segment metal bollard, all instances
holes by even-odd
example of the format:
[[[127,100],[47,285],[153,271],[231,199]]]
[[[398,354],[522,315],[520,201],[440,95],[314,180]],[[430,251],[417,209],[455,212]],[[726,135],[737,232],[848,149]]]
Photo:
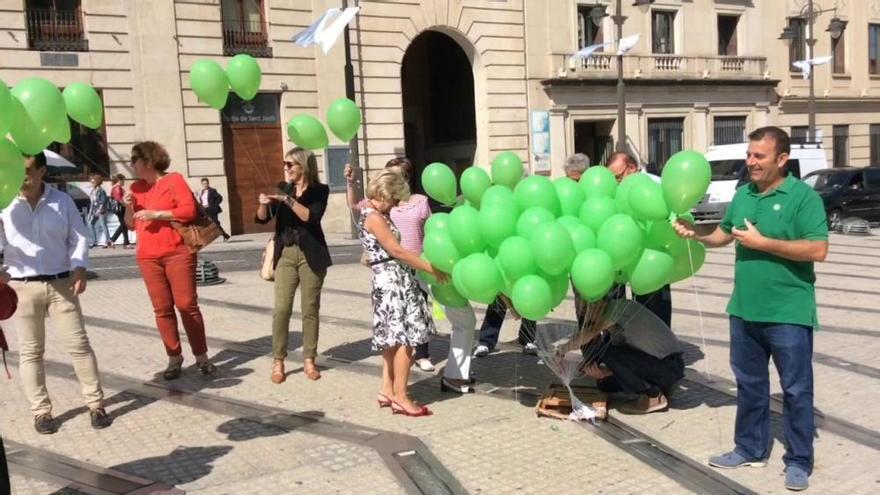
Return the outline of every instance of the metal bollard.
[[[207,286],[216,285],[224,283],[226,279],[219,277],[219,270],[216,265],[216,264],[208,260],[199,259],[197,262],[196,275],[196,280],[197,286]]]

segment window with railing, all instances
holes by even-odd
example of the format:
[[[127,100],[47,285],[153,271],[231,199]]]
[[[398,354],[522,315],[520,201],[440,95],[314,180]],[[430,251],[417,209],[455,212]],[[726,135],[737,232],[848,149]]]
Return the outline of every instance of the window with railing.
[[[85,37],[81,5],[79,0],[27,0],[25,4],[25,17],[28,36],[28,45],[30,49],[44,51],[88,51],[88,42]]]
[[[834,125],[832,129],[833,138],[832,143],[833,148],[832,152],[833,164],[834,167],[844,167],[848,165],[849,157],[849,125]]]
[[[880,24],[869,24],[869,40],[868,54],[869,70],[870,74],[880,74]]]
[[[790,132],[790,137],[791,143],[796,144],[805,144],[809,142],[808,135],[808,126],[792,126]]]
[[[737,41],[737,28],[739,20],[739,16],[731,15],[718,15],[717,20],[718,48],[718,55],[727,56],[734,56],[738,54]]]
[[[596,44],[603,43],[603,35],[602,22],[601,18],[596,23],[590,15],[595,5],[577,5],[578,41],[578,50],[587,46]]]
[[[222,0],[221,6],[224,46],[224,55],[248,54],[257,57],[272,57],[272,49],[269,45],[269,40],[263,3],[261,0]]]
[[[713,144],[718,145],[740,143],[745,141],[746,117],[742,116],[720,116],[714,118],[714,131]]]
[[[845,57],[845,29],[842,29],[836,36],[832,33],[831,40],[832,62],[832,70],[833,74],[845,74],[846,70]]]
[[[674,33],[674,24],[676,12],[672,11],[666,11],[656,10],[652,12],[652,52],[656,54],[671,54],[675,53]]]
[[[658,173],[660,172],[668,159],[683,148],[683,142],[684,118],[670,118],[668,119],[648,119],[648,126],[649,150],[649,161],[654,171]]]
[[[793,37],[789,46],[789,55],[790,69],[793,73],[802,71],[793,63],[806,59],[806,22],[804,18],[796,17],[788,19],[789,23],[788,26],[792,33]]]

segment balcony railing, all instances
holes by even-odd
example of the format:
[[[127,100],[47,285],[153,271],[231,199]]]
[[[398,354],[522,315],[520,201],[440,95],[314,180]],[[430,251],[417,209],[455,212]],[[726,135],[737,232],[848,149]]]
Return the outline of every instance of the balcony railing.
[[[28,34],[29,47],[34,50],[49,51],[88,51],[88,42],[85,38],[85,33],[82,20],[82,13],[80,9],[71,10],[51,9],[27,9],[25,14]]]
[[[766,57],[716,56],[694,56],[659,54],[650,55],[628,55],[623,58],[623,72],[625,78],[664,79],[747,80],[760,80],[769,78]],[[564,54],[566,76],[588,79],[613,79],[617,77],[617,57],[613,54],[594,53],[591,57],[572,61],[569,54]]]
[[[223,20],[223,26],[224,48],[224,55],[229,56],[240,54],[247,54],[257,57],[272,57],[272,49],[268,43],[268,36],[263,21],[227,20]]]

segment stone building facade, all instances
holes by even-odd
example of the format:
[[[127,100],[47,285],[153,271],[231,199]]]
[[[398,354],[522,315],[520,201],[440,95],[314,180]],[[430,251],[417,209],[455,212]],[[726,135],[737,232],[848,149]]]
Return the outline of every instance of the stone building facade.
[[[46,77],[61,87],[76,81],[90,82],[103,94],[106,124],[97,134],[75,129],[73,143],[58,150],[77,164],[80,175],[92,170],[130,175],[129,149],[137,140],[154,139],[168,146],[175,166],[196,188],[200,177],[208,177],[226,198],[224,220],[236,233],[258,230],[251,220],[258,192],[271,192],[281,176],[281,155],[290,146],[284,124],[299,112],[322,117],[332,101],[345,95],[345,52],[342,39],[326,54],[318,47],[301,48],[290,40],[329,8],[342,6],[342,0],[0,0],[0,78],[11,86],[26,77]],[[355,92],[365,120],[358,139],[361,166],[368,175],[394,156],[406,154],[419,166],[442,160],[458,170],[474,165],[487,167],[494,155],[506,149],[516,151],[534,172],[560,176],[565,157],[580,150],[598,161],[614,147],[617,127],[617,61],[611,47],[583,61],[570,56],[583,45],[615,39],[611,15],[617,2],[607,0],[348,0],[362,8],[350,31]],[[798,29],[805,0],[770,2],[657,0],[653,1],[623,1],[624,36],[640,33],[640,42],[623,59],[627,145],[644,163],[658,166],[675,150],[741,140],[746,130],[772,122],[800,134],[807,121],[806,82],[790,68],[791,57],[803,54],[777,38],[786,25]],[[829,160],[863,166],[880,156],[880,0],[821,0],[815,20],[816,56],[836,51],[837,63],[815,67],[818,122]],[[188,70],[194,61],[208,57],[224,65],[236,52],[256,55],[263,71],[261,93],[249,104],[233,98],[222,112],[200,103],[189,87]],[[350,222],[341,170],[347,159],[347,145],[332,137],[329,149],[318,152],[322,178],[333,192],[324,225],[330,231],[347,232]],[[825,29],[833,17],[846,23],[835,39]]]

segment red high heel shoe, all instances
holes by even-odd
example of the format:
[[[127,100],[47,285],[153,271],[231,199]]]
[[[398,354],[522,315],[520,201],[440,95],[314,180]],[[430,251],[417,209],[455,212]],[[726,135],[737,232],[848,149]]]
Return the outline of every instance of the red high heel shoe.
[[[428,406],[421,406],[418,410],[414,412],[408,411],[401,405],[395,401],[392,400],[391,409],[393,414],[401,414],[406,416],[413,417],[429,416],[433,414],[431,410],[426,407]]]
[[[382,408],[391,407],[393,401],[383,394],[379,393],[377,393],[377,401],[379,408]]]

